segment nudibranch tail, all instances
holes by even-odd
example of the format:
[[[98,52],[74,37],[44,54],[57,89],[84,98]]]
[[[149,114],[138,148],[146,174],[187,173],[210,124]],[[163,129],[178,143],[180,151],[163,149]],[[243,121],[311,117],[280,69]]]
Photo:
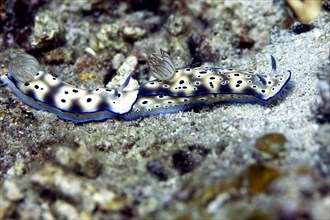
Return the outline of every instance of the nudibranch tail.
[[[185,68],[176,70],[174,65],[168,53],[161,49],[161,55],[152,55],[149,60],[150,72],[157,79],[143,84],[137,89],[128,89],[131,78],[130,74],[123,84],[116,89],[98,88],[91,90],[80,89],[68,84],[53,76],[40,70],[40,66],[37,60],[32,56],[22,52],[13,52],[12,59],[9,64],[9,71],[1,75],[1,81],[6,85],[25,103],[34,108],[47,111],[55,114],[61,118],[75,122],[83,122],[113,118],[122,118],[126,120],[132,120],[137,118],[160,114],[175,113],[196,106],[207,105],[222,101],[249,101],[257,99],[266,101],[272,98],[280,92],[290,80],[291,72],[289,71],[283,74],[276,74],[276,60],[271,56],[272,71],[267,75],[257,73],[208,67]]]

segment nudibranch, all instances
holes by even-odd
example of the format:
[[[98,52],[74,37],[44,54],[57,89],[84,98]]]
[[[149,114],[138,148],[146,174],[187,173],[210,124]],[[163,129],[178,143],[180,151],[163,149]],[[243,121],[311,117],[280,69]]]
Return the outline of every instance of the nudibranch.
[[[99,88],[88,90],[76,88],[47,73],[41,71],[38,61],[32,56],[26,53],[16,51],[12,53],[7,72],[1,75],[1,81],[6,85],[26,104],[36,109],[43,110],[56,114],[60,118],[76,122],[83,122],[99,120],[110,118],[120,118],[128,120],[160,114],[173,113],[197,106],[206,105],[222,101],[250,101],[257,100],[266,101],[274,97],[283,89],[290,79],[291,74],[289,70],[283,74],[277,74],[275,59],[271,56],[272,70],[270,74],[266,75],[250,72],[243,72],[231,69],[223,69],[211,67],[203,67],[176,69],[168,53],[161,49],[161,55],[151,55],[148,62],[150,69],[150,74],[156,79],[145,83],[136,89],[128,89],[128,85],[131,79],[130,75],[119,88]]]

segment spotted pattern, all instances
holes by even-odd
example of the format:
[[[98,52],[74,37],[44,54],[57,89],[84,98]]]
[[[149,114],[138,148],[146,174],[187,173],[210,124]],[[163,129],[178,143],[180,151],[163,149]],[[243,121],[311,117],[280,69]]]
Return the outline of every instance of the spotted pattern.
[[[53,76],[42,71],[35,71],[39,64],[32,56],[21,53],[15,54],[23,61],[18,64],[12,62],[9,72],[2,71],[1,80],[7,86],[25,103],[34,108],[47,111],[55,114],[61,118],[75,122],[82,122],[112,118],[122,118],[128,120],[159,114],[173,113],[197,106],[201,106],[223,101],[242,101],[269,100],[279,93],[290,80],[291,72],[289,71],[283,74],[276,74],[276,64],[272,56],[272,74],[263,75],[251,72],[244,72],[228,69],[201,67],[180,69],[176,70],[168,54],[163,51],[161,57],[157,57],[150,64],[157,79],[143,84],[137,89],[126,90],[130,80],[129,76],[124,84],[117,89],[99,88],[91,90],[80,89],[68,84]],[[29,68],[25,68],[24,62],[27,62]],[[26,73],[27,79],[21,79]],[[32,70],[33,74],[28,71]]]
[[[147,96],[140,94],[138,100],[133,106],[131,111],[123,115],[123,118],[127,120],[132,120],[137,118],[160,114],[173,113],[185,110],[191,108],[191,107],[208,105],[219,102],[237,101],[242,102],[254,102],[259,100],[252,96],[247,95],[225,94],[210,94],[191,97],[176,97],[163,95],[155,96]]]
[[[282,75],[277,75],[271,76],[248,72],[242,72],[231,69],[224,69],[201,67],[192,69],[188,68],[178,70],[174,77],[170,80],[164,81],[157,80],[145,83],[140,87],[140,92],[145,95],[159,95],[182,96],[196,96],[208,94],[235,94],[250,95],[265,101],[275,96],[288,81],[291,75],[289,71]]]
[[[107,110],[119,114],[125,113],[131,110],[132,105],[135,101],[138,94],[138,90],[130,91],[121,91],[115,97],[115,90],[104,88],[100,88],[92,90],[87,90],[79,89],[66,83],[47,73],[40,71],[34,79],[27,83],[18,82],[13,78],[11,78],[12,85],[12,89],[20,91],[27,96],[32,97],[35,101],[47,104],[62,111],[73,113],[90,113],[102,110]]]

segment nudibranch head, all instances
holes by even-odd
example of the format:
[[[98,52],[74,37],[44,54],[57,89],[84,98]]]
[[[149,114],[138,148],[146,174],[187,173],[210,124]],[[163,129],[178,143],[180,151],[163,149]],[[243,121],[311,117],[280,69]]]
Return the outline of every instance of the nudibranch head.
[[[32,56],[26,53],[18,51],[13,51],[11,54],[11,59],[9,63],[8,68],[10,74],[13,78],[19,82],[25,83],[30,81],[34,79],[40,68],[38,61]]]
[[[167,52],[161,49],[160,50],[161,55],[153,54],[150,57],[148,61],[148,64],[150,68],[150,74],[154,77],[160,80],[167,80],[171,79],[174,75],[176,70],[174,64],[169,55]]]

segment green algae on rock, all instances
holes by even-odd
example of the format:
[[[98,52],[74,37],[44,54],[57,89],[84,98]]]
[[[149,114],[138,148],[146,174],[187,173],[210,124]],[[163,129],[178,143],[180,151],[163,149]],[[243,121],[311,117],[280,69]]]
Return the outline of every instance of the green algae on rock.
[[[125,52],[125,54],[128,50],[127,46],[123,40],[120,35],[120,28],[119,24],[115,23],[111,23],[113,24],[103,24],[100,29],[96,36],[91,43],[90,47],[95,51],[97,52],[106,49],[113,49],[116,51]]]

